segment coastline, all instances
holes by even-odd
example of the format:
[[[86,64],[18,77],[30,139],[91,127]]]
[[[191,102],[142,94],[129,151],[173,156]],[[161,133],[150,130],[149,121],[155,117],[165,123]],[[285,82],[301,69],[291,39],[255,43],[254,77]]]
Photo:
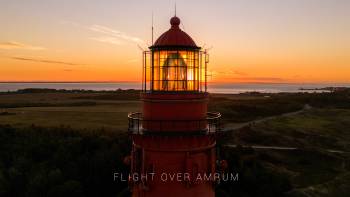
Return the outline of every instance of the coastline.
[[[282,92],[291,93],[304,93],[302,92],[312,93],[317,92],[315,93],[328,92],[337,89],[342,88],[346,88],[350,87],[350,83],[319,83],[315,84],[283,83],[218,83],[208,83],[208,92],[212,93],[227,94],[236,94],[248,92],[273,93],[284,93]],[[37,89],[54,89],[79,90],[106,91],[112,91],[120,89],[125,90],[132,89],[137,90],[141,89],[142,84],[138,82],[0,82],[0,92],[4,92],[15,91],[23,89],[28,89],[32,88]]]

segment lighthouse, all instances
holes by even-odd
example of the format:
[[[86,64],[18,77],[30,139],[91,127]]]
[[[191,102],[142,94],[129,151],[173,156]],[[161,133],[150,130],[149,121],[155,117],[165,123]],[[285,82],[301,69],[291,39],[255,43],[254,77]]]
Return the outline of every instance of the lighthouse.
[[[206,50],[202,50],[189,35],[180,29],[180,19],[175,16],[170,19],[171,28],[164,33],[149,47],[149,51],[143,51],[142,93],[141,91],[142,112],[133,112],[128,115],[129,123],[128,128],[132,143],[129,184],[133,196],[152,197],[165,196],[170,197],[175,196],[190,197],[210,197],[215,196],[216,150],[216,136],[220,129],[220,122],[221,114],[217,112],[208,112],[207,107],[209,94],[207,90],[207,68],[209,61],[209,55]]]

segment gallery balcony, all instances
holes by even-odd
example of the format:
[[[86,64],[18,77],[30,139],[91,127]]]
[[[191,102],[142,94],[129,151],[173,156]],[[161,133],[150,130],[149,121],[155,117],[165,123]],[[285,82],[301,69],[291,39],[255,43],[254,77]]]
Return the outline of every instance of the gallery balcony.
[[[175,135],[179,134],[184,135],[189,134],[187,135],[198,134],[215,134],[221,131],[221,126],[220,122],[221,118],[221,114],[218,112],[207,112],[205,119],[191,120],[147,120],[143,118],[143,114],[139,112],[133,112],[128,114],[128,118],[129,122],[128,126],[128,130],[130,134],[141,134],[145,135],[158,134],[171,135],[169,134]]]

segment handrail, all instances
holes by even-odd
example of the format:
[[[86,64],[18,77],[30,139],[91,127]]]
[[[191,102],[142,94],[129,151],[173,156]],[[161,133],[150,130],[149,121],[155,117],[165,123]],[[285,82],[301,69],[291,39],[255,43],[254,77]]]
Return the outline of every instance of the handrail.
[[[158,132],[164,133],[168,133],[169,127],[163,125],[179,125],[183,126],[186,125],[190,125],[191,131],[195,130],[197,132],[211,134],[221,131],[221,124],[220,126],[221,114],[218,112],[207,112],[207,115],[205,119],[193,120],[157,120],[151,119],[153,120],[144,119],[142,112],[133,112],[128,114],[129,124],[128,129],[130,133],[135,134],[155,133]],[[155,130],[144,128],[144,125],[153,125],[160,125]],[[190,132],[186,132],[186,129],[182,128],[183,131],[180,133],[192,133]]]

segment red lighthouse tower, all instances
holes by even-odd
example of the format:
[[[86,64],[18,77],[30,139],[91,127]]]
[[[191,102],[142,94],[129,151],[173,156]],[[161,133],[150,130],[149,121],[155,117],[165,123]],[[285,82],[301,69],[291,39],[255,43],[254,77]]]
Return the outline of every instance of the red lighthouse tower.
[[[171,28],[160,36],[153,45],[149,47],[150,51],[145,51],[143,57],[143,90],[141,94],[141,98],[143,105],[143,112],[129,113],[129,130],[132,140],[131,167],[130,185],[133,196],[148,196],[152,197],[163,196],[198,196],[202,197],[209,196],[215,196],[214,183],[214,176],[216,169],[216,133],[219,129],[220,113],[207,112],[208,95],[206,78],[207,74],[208,54],[195,44],[192,38],[179,28],[180,20],[177,16],[170,19]]]

